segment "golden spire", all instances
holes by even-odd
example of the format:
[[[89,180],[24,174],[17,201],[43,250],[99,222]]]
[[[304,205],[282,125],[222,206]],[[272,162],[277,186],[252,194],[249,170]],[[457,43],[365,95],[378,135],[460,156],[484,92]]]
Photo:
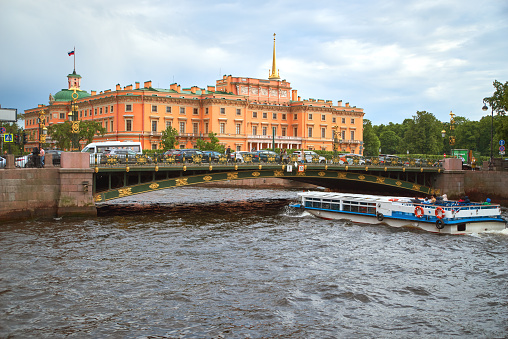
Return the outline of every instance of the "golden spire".
[[[276,59],[275,42],[275,38],[276,34],[275,33],[273,34],[274,38],[273,57],[271,74],[270,74],[268,78],[271,80],[280,80],[280,78],[278,70],[276,72]]]

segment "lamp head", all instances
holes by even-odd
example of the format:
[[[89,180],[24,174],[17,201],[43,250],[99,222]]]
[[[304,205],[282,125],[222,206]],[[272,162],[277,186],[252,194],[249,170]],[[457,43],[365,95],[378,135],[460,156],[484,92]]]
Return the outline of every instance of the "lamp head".
[[[483,111],[487,111],[488,109],[487,105],[484,103],[484,106],[482,108]]]

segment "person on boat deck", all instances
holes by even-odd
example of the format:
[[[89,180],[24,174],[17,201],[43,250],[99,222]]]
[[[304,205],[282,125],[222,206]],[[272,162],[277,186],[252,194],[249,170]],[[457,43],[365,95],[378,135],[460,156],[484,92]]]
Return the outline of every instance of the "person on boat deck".
[[[444,205],[444,203],[443,196],[438,196],[437,195],[435,204],[438,205]]]
[[[464,196],[464,197],[458,200],[459,204],[470,204],[470,200],[469,200],[468,196]]]
[[[487,198],[485,202],[482,203],[482,205],[491,205],[491,199],[489,198]]]
[[[442,197],[443,201],[448,201],[447,194],[443,194]]]
[[[431,201],[431,205],[432,204],[436,203],[436,197],[437,196],[433,195],[431,197],[430,203]]]

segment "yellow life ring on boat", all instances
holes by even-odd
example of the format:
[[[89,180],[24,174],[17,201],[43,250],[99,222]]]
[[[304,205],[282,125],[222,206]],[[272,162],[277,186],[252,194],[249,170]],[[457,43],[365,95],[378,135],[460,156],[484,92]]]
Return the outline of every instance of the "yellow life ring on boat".
[[[440,207],[437,207],[435,211],[435,214],[438,219],[442,219],[445,215],[445,211]]]
[[[414,213],[417,218],[421,218],[424,214],[424,211],[422,207],[420,206],[416,206],[414,212]]]

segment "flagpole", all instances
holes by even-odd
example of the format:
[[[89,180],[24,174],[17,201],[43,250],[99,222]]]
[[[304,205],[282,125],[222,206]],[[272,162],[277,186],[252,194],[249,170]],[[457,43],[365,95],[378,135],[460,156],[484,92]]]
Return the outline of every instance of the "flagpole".
[[[74,59],[74,74],[75,72],[75,47],[74,45],[74,50],[72,51],[74,51],[73,55]]]

